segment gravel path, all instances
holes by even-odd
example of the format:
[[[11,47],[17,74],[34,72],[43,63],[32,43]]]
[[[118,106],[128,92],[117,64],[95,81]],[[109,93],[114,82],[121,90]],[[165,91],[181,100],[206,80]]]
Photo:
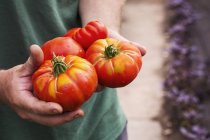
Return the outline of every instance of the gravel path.
[[[128,119],[128,130],[129,140],[162,140],[162,130],[161,125],[157,118],[158,118],[160,114],[163,101],[163,93],[161,89],[162,80],[161,77],[161,69],[163,61],[163,47],[165,44],[165,37],[163,31],[165,16],[164,7],[163,3],[159,0],[154,0],[155,2],[148,1],[134,0],[128,0],[123,10],[123,19],[121,31],[122,35],[129,39],[138,42],[147,47],[147,55],[143,59],[143,66],[141,71],[137,78],[130,84],[128,86],[118,89],[119,94],[120,102],[126,115]]]

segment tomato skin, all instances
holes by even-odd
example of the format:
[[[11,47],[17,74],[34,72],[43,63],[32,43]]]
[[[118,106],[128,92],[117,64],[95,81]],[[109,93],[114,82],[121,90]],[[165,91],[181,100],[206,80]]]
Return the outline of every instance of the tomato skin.
[[[82,47],[86,50],[93,42],[99,39],[103,39],[107,37],[108,35],[108,31],[105,25],[102,23],[98,21],[93,21],[89,22],[87,25],[86,24],[84,28],[74,28],[68,31],[64,36],[67,37],[71,37],[79,43],[80,43]]]
[[[32,78],[34,89],[34,94],[41,100],[43,100],[47,102],[55,102],[61,105],[62,106],[64,111],[72,111],[77,109],[78,108],[86,101],[90,98],[96,89],[98,82],[98,80],[96,72],[94,66],[86,60],[77,56],[67,55],[69,56],[59,58],[64,59],[64,61],[68,66],[68,67],[65,72],[60,74],[56,77],[53,73],[53,65],[51,60],[46,60],[32,76]]]
[[[77,31],[78,31],[82,28],[73,28],[69,30],[64,36],[65,37],[73,37]]]
[[[76,55],[82,57],[86,56],[85,55],[84,49],[81,46],[81,45],[71,38],[67,37],[57,37],[53,39],[48,41],[41,47],[44,54],[44,60],[51,60],[53,57],[53,53],[57,56],[63,56],[72,55]]]
[[[99,82],[101,85],[113,88],[119,87],[123,87],[127,85],[135,79],[141,68],[142,64],[141,54],[138,48],[131,44],[131,43],[110,38],[106,38],[108,39],[101,39],[96,41],[90,46],[86,52],[86,59],[94,65],[98,76]],[[109,46],[110,46],[111,44],[113,48],[115,48],[120,52],[113,57],[112,58],[108,58],[105,53],[105,48]]]

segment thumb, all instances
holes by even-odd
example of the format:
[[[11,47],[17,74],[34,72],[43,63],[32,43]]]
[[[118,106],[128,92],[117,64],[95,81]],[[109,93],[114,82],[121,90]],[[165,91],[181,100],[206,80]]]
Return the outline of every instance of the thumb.
[[[30,50],[30,55],[27,61],[22,65],[21,72],[25,73],[23,74],[25,75],[29,75],[33,73],[37,68],[38,67],[40,66],[43,61],[44,57],[43,53],[41,49],[38,45],[31,45]]]

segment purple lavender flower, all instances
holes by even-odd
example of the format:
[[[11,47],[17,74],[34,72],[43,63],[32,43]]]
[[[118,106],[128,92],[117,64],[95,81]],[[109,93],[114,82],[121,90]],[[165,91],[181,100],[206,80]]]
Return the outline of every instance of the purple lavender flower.
[[[197,140],[197,136],[191,132],[186,128],[184,127],[180,127],[180,132],[184,135],[191,139],[196,140]]]
[[[198,103],[198,101],[197,97],[194,96],[190,94],[185,93],[187,92],[181,91],[179,96],[178,96],[176,101],[178,102],[176,103],[190,104],[190,103],[194,104]]]
[[[170,4],[168,5],[172,7],[181,6],[179,5],[183,4],[184,0],[170,0],[168,4]]]
[[[182,127],[180,127],[180,132],[184,135],[193,140],[209,140],[209,138],[207,138],[207,133],[208,133],[207,129],[204,128],[198,125],[194,125],[190,128]]]
[[[181,4],[183,5],[179,5],[181,6],[176,9],[176,13],[179,15],[183,15],[181,16],[185,17],[189,18],[190,16],[190,19],[193,14],[191,5],[190,5],[186,2],[184,3]]]
[[[169,94],[166,94],[167,97],[171,99],[176,98],[177,98],[177,97],[179,94],[179,92],[177,88],[175,87],[174,86],[170,92],[167,93]]]
[[[173,64],[172,65],[176,67],[182,65],[182,62],[179,60],[177,59],[172,62]]]
[[[183,135],[192,140],[210,140],[206,137],[209,133],[205,127],[205,126],[200,125],[202,118],[202,111],[200,98],[201,94],[200,93],[204,94],[202,89],[205,88],[203,84],[199,83],[200,79],[208,79],[209,81],[205,80],[210,83],[210,76],[207,72],[207,67],[205,63],[203,58],[198,55],[199,50],[199,46],[193,45],[190,39],[190,33],[191,26],[195,23],[198,18],[198,14],[194,13],[192,6],[185,0],[169,0],[168,3],[169,7],[175,12],[174,18],[176,18],[171,25],[171,27],[168,31],[170,38],[170,47],[169,51],[170,55],[170,62],[168,67],[169,69],[164,84],[166,92],[167,92],[166,97],[171,100],[171,105],[176,108],[177,114],[180,114],[180,120],[179,125],[180,131]]]
[[[198,125],[193,125],[192,127],[192,131],[197,134],[201,136],[204,135],[206,135],[208,133],[207,129],[204,128]]]
[[[179,52],[182,48],[183,47],[181,43],[177,41],[179,40],[178,39],[176,40],[171,40],[170,43],[172,52],[173,51],[178,51]]]
[[[202,77],[206,74],[205,73],[202,69],[192,69],[194,70],[190,71],[190,74],[195,77]]]
[[[170,33],[168,34],[173,34],[171,35],[178,33],[183,33],[186,29],[184,25],[182,25],[182,22],[181,24],[177,24],[171,27],[168,32]]]
[[[183,112],[183,116],[185,119],[189,119],[196,118],[196,119],[201,117],[201,116],[196,110],[192,109],[191,110],[185,111]]]

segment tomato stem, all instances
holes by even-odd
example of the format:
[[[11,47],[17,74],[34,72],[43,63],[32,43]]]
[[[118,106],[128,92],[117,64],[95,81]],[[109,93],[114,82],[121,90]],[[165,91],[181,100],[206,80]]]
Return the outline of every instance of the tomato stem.
[[[56,77],[63,73],[68,69],[68,65],[64,62],[64,57],[60,57],[55,55],[55,54],[52,55],[54,56],[52,60],[53,69],[53,73],[54,77]]]
[[[118,54],[119,54],[119,49],[118,49],[114,47],[112,46],[114,45],[108,45],[110,46],[106,47],[104,52],[106,56],[106,57],[110,59],[114,57]]]

